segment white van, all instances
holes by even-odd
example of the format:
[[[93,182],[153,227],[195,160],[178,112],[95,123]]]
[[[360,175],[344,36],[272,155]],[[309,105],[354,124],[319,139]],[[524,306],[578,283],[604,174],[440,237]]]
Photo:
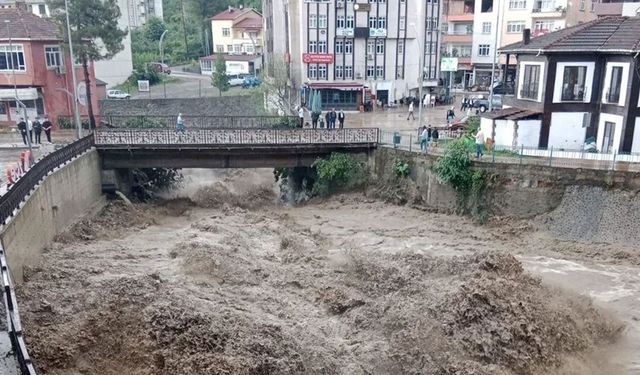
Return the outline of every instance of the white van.
[[[243,84],[245,76],[248,76],[245,74],[234,74],[230,75],[227,75],[229,79],[229,82],[230,86],[240,86]]]

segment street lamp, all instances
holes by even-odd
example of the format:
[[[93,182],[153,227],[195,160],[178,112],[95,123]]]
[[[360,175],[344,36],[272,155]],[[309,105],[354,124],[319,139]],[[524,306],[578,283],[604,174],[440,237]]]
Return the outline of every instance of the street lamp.
[[[11,65],[13,79],[14,91],[16,106],[16,113],[19,113],[18,106],[19,108],[19,100],[17,86],[17,82],[15,68],[15,63],[18,59],[17,58],[14,60],[12,40],[10,29],[10,20],[4,20],[6,27],[7,34],[9,38],[9,53]],[[33,156],[31,140],[29,130],[27,125],[27,132],[26,139],[29,152],[29,158],[30,163],[33,162]],[[28,124],[28,120],[26,106],[23,105],[23,117],[26,124]]]
[[[77,83],[75,68],[75,60],[74,56],[70,24],[69,19],[69,13],[68,0],[65,0],[65,12],[67,27],[68,39],[70,55],[70,62],[71,66],[72,78],[74,97],[73,104],[74,102],[74,115],[77,129],[77,133],[78,139],[82,138],[82,127],[80,119],[78,104]]]
[[[169,31],[167,30],[165,30],[161,35],[159,42],[159,48],[161,59],[161,63],[164,64],[164,57],[163,42],[165,34]]]

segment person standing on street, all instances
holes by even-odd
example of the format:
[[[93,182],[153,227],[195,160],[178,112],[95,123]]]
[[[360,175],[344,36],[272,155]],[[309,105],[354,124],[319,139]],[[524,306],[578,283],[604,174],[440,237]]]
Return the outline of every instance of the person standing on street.
[[[452,106],[447,112],[447,123],[450,124],[454,119],[455,118],[454,107]]]
[[[483,156],[483,153],[485,138],[484,134],[481,128],[480,128],[476,134],[475,136],[476,152],[476,158],[479,159]]]
[[[423,130],[421,135],[420,142],[421,151],[425,153],[426,154],[427,153],[428,141],[428,131],[426,127],[423,127]]]
[[[179,132],[184,133],[185,130],[183,121],[181,112],[180,114],[179,112],[177,119],[176,120],[176,132]]]
[[[312,122],[312,127],[313,129],[317,129],[318,125],[318,123],[320,115],[316,112],[312,112],[311,116]]]
[[[409,105],[409,111],[408,115],[407,120],[408,121],[410,117],[414,120],[415,120],[414,111],[414,104],[413,100],[412,100]]]
[[[52,124],[48,118],[47,114],[46,116],[45,114],[44,119],[42,126],[46,136],[47,140],[48,143],[51,144],[51,134]]]
[[[22,138],[24,144],[27,145],[27,125],[23,118],[21,117],[19,122],[17,125],[18,128],[21,134]]]
[[[33,124],[33,127],[35,135],[35,143],[37,144],[41,144],[41,139],[42,125],[41,121],[39,117],[36,117],[36,118]]]
[[[33,143],[33,124],[31,120],[27,117],[27,129],[30,143]]]
[[[304,108],[305,107],[301,106],[300,107],[298,110],[299,124],[299,128],[303,128],[304,122]]]
[[[345,115],[342,109],[341,109],[338,114],[337,116],[339,123],[339,128],[343,130],[345,118]]]
[[[329,122],[328,127],[329,129],[333,129],[337,128],[335,127],[337,116],[337,114],[334,107],[329,114]]]
[[[435,147],[437,146],[438,139],[439,137],[439,133],[437,128],[434,128],[431,134],[431,138],[434,144],[434,148]]]

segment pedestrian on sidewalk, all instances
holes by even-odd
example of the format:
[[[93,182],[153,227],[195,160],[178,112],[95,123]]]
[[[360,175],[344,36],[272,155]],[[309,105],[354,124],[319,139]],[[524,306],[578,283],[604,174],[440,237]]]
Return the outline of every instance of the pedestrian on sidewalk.
[[[483,156],[483,153],[485,138],[484,134],[481,128],[480,128],[476,134],[475,136],[476,152],[476,158],[479,159]]]
[[[179,112],[177,119],[176,120],[176,133],[179,132],[184,133],[185,131],[184,125],[181,112],[180,114]]]
[[[468,105],[468,99],[465,95],[465,97],[463,97],[461,105],[461,111],[465,111],[463,110],[467,109]]]
[[[45,133],[47,140],[48,143],[51,144],[51,136],[52,124],[47,115],[45,115],[44,118],[44,120],[42,124],[42,127]]]
[[[430,141],[432,136],[433,129],[431,124],[429,124],[427,128],[427,132],[428,136],[427,140]]]
[[[33,122],[27,116],[27,129],[30,143],[33,144]]]
[[[319,121],[320,114],[316,112],[312,112],[311,116],[312,122],[312,127],[313,129],[317,129],[318,125],[318,121]]]
[[[431,138],[434,144],[434,148],[435,146],[436,148],[439,137],[439,133],[438,128],[434,128],[431,133]]]
[[[446,117],[447,119],[447,124],[451,124],[455,117],[454,108],[452,105],[449,110],[448,109]]]
[[[24,144],[27,145],[27,125],[23,118],[21,117],[19,122],[18,122],[17,126],[21,134],[22,138]]]
[[[33,124],[33,127],[35,135],[35,144],[41,144],[41,139],[42,125],[41,121],[39,117],[36,117],[36,118]]]
[[[299,126],[301,128],[303,128],[304,122],[304,107],[302,106],[300,106],[299,110],[298,108]]]
[[[408,121],[410,117],[414,120],[415,120],[414,111],[414,104],[413,100],[412,100],[409,105],[409,111],[408,115],[407,120]]]
[[[335,129],[335,125],[337,117],[337,112],[336,114],[335,108],[331,108],[333,109],[328,113],[328,129]]]
[[[423,129],[420,140],[420,147],[422,152],[427,153],[428,141],[428,131],[426,127],[423,127]]]
[[[339,112],[337,117],[339,122],[339,128],[343,130],[345,118],[345,114],[343,110],[341,109]]]

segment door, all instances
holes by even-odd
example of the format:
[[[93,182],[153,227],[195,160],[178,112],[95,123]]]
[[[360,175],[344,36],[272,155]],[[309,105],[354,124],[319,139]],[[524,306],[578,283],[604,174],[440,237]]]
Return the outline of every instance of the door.
[[[613,149],[613,140],[615,132],[615,123],[607,121],[605,121],[604,126],[605,124],[604,131],[604,136],[602,150],[603,153],[610,153]]]

